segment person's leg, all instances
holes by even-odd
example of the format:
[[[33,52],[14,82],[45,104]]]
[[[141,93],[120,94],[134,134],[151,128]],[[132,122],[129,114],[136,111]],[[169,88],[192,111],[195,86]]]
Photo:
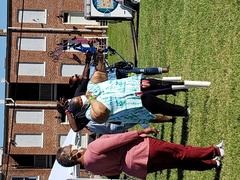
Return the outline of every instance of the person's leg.
[[[175,95],[176,92],[183,91],[187,91],[187,89],[182,89],[174,90],[172,89],[172,85],[182,85],[185,83],[183,82],[179,82],[165,81],[154,79],[142,79],[141,82],[141,89],[143,93],[149,93],[156,96],[157,95],[167,94],[171,94]]]
[[[147,79],[143,78],[141,84],[142,82],[142,90],[153,90],[162,88],[167,87],[171,87],[173,85],[184,85],[184,82],[182,82],[166,81],[155,79]]]
[[[148,168],[148,172],[154,172],[160,170],[166,169],[179,168],[189,170],[205,170],[213,168],[217,166],[216,161],[211,159],[215,158],[214,157],[219,155],[219,151],[218,148],[211,146],[213,147],[200,147],[184,146],[179,144],[171,143],[159,140],[154,138],[150,138],[149,141],[150,148],[149,153]]]
[[[151,94],[143,94],[141,97],[142,103],[145,108],[153,114],[161,114],[171,116],[187,116],[188,114],[187,108],[186,108],[182,106],[169,103],[159,98],[158,98]]]

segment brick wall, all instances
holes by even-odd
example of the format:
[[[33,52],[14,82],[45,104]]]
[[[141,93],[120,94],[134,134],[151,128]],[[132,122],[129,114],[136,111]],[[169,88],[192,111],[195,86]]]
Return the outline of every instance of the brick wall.
[[[77,30],[84,30],[86,26],[75,24],[63,24],[62,19],[58,17],[64,12],[76,12],[83,11],[83,0],[23,0],[10,0],[9,25],[12,29],[21,27],[21,25],[18,21],[18,10],[22,8],[22,2],[24,2],[24,10],[42,10],[47,9],[47,24],[27,23],[23,23],[23,28],[39,28],[38,31],[19,32],[19,30],[9,30],[9,38],[10,40],[8,45],[9,49],[8,56],[7,79],[11,85],[11,83],[39,83],[62,84],[68,84],[68,77],[62,77],[60,73],[62,64],[79,64],[70,59],[73,53],[71,52],[64,53],[61,57],[59,61],[55,62],[48,56],[48,51],[54,50],[57,47],[56,44],[61,42],[62,39],[69,39],[76,36],[79,37],[101,37],[106,35],[104,31],[81,33],[78,31],[72,31],[71,33],[62,31],[49,32],[44,30],[51,28],[60,29],[70,29],[77,28]],[[44,109],[44,124],[16,124],[15,116],[13,118],[13,108],[8,108],[6,117],[8,122],[7,143],[8,145],[9,140],[14,138],[16,134],[31,134],[43,133],[44,140],[43,141],[43,148],[30,147],[32,148],[17,147],[11,144],[11,148],[10,155],[25,155],[29,154],[36,155],[55,155],[56,152],[59,146],[59,135],[67,134],[70,128],[68,124],[62,124],[59,119],[54,117],[59,115],[55,109],[49,108]],[[44,77],[32,76],[17,76],[17,62],[45,62],[45,66],[46,68]],[[21,36],[24,37],[46,37],[46,51],[26,51],[17,49],[17,38]],[[40,176],[41,180],[47,180],[51,169],[22,169],[16,168],[16,162],[10,157],[8,176],[8,180],[12,176]],[[27,104],[56,104],[56,102],[50,101],[16,101],[16,103]],[[75,53],[84,63],[85,55],[79,52]],[[6,170],[6,156],[5,159],[5,163],[3,169]],[[81,133],[87,133],[85,130]],[[88,175],[86,174],[82,172],[82,174]]]

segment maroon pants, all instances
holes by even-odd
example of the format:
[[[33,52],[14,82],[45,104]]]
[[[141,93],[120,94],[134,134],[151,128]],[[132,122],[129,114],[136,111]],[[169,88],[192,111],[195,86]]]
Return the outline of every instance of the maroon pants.
[[[210,147],[199,147],[185,146],[178,144],[171,143],[152,138],[149,138],[150,144],[148,166],[148,173],[166,169],[178,168],[188,170],[200,170],[198,171],[210,169],[216,167],[216,161],[212,160],[215,156],[219,156],[220,152],[218,148],[212,146]]]

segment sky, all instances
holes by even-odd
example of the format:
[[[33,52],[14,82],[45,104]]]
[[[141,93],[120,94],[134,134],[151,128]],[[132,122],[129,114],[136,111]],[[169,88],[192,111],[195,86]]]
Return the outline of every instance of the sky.
[[[0,36],[0,147],[4,146],[3,145],[4,119],[4,107],[5,91],[5,86],[4,88],[5,82],[5,66],[6,48],[6,37]],[[1,0],[0,9],[0,29],[6,29],[7,23],[7,0]]]

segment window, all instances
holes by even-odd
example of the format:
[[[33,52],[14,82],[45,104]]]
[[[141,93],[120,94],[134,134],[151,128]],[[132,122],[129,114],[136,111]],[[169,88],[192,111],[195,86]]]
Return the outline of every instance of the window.
[[[17,134],[16,133],[15,138],[16,147],[43,147],[43,134]]]
[[[99,25],[99,23],[97,21],[93,20],[86,20],[84,17],[84,13],[82,12],[63,12],[62,15],[63,13],[62,17],[63,15],[62,19],[63,17],[63,23],[74,24],[78,24],[93,25]]]
[[[69,124],[69,122],[67,116],[65,114],[62,118],[62,115],[60,116],[61,124]]]
[[[68,135],[60,135],[59,138],[59,146],[62,147],[65,140],[67,136]]]
[[[15,97],[15,100],[19,100],[32,101],[36,100],[45,101],[55,101],[59,99],[61,97],[72,98],[72,97],[74,93],[75,92],[73,88],[70,88],[68,84],[48,84],[30,83],[11,83],[9,86],[9,97]]]
[[[23,124],[43,124],[44,122],[44,110],[29,110],[31,111],[23,110],[16,110],[16,123]]]
[[[13,158],[17,165],[16,168],[24,169],[25,168],[31,169],[32,168],[36,169],[37,168],[52,168],[53,165],[56,158],[56,156],[54,155],[12,155],[11,157]]]
[[[34,155],[34,167],[41,168],[52,168],[53,165],[55,160],[55,155]]]
[[[15,180],[38,180],[41,178],[34,176],[30,176],[32,177],[13,177],[10,179]]]
[[[44,37],[24,37],[22,38],[17,38],[17,49],[32,51],[46,51],[46,38]]]
[[[47,20],[47,10],[18,10],[18,22],[21,23],[21,22],[26,23],[41,23],[46,24]]]
[[[84,65],[74,65],[66,64],[62,64],[61,73],[62,76],[65,77],[70,77],[75,74],[82,74],[82,73],[84,69]]]
[[[18,66],[18,75],[27,76],[45,76],[45,62],[43,63],[32,63],[28,62],[26,63],[19,63]]]
[[[56,87],[55,88],[54,84],[46,84],[28,83],[20,83],[18,84],[12,84],[10,87],[11,91],[10,92],[10,97],[14,97],[14,93],[16,93],[16,99],[21,100],[57,100],[57,96],[55,91]]]
[[[76,145],[80,147],[87,148],[88,142],[89,137],[88,134],[82,134],[78,133],[77,136],[78,134],[77,138],[77,142]]]

